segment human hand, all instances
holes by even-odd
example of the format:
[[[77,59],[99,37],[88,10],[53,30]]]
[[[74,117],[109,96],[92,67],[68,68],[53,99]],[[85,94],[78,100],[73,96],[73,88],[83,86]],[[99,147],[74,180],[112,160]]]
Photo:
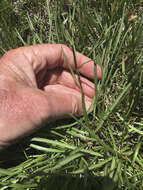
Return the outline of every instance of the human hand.
[[[80,89],[73,78],[72,74],[68,70],[68,66],[64,60],[63,51],[67,57],[70,65],[74,71],[75,67],[73,53],[67,46],[60,44],[44,44],[42,45],[36,45],[27,47],[23,47],[8,51],[0,60],[0,148],[6,146],[17,139],[26,135],[37,129],[43,121],[49,121],[71,113],[79,116],[82,115],[82,105]],[[89,78],[94,79],[94,63],[87,57],[77,52],[76,54],[77,64],[81,73]],[[85,78],[81,76],[81,82],[85,96],[86,109],[90,106],[94,93],[94,84]],[[97,78],[101,79],[101,69],[97,64]]]

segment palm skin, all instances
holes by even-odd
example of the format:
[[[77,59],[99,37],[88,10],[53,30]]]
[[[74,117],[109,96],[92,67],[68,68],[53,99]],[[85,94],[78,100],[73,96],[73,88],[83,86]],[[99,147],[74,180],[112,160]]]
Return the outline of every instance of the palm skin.
[[[82,106],[80,89],[73,78],[71,73],[68,70],[68,66],[64,60],[63,51],[64,51],[73,70],[75,69],[73,54],[71,49],[62,44],[45,44],[41,45],[38,45],[23,47],[8,51],[0,60],[0,149],[1,149],[10,144],[19,138],[29,134],[34,130],[35,130],[45,121],[49,121],[66,115],[70,113],[80,116],[82,113]],[[81,73],[85,76],[92,79],[94,78],[94,63],[87,57],[77,52],[76,54],[77,64]],[[82,86],[85,94],[85,101],[87,109],[90,105],[94,94],[94,84],[85,78],[81,77]],[[97,66],[97,78],[101,79],[101,70],[99,66]]]

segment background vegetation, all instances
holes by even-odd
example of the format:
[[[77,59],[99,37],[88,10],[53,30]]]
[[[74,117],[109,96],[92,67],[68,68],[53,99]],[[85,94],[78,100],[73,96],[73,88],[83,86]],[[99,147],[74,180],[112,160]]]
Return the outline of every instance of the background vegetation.
[[[10,49],[25,45],[41,43],[63,43],[83,53],[91,58],[102,67],[102,81],[96,81],[96,68],[95,71],[95,96],[93,102],[93,112],[89,114],[85,112],[83,118],[78,118],[74,117],[68,120],[62,120],[45,127],[33,135],[10,147],[6,150],[0,153],[0,189],[43,189],[67,189],[72,190],[89,189],[112,190],[116,189],[135,190],[142,190],[143,186],[143,48],[143,4],[142,0],[81,0],[38,0],[0,0],[0,56]]]

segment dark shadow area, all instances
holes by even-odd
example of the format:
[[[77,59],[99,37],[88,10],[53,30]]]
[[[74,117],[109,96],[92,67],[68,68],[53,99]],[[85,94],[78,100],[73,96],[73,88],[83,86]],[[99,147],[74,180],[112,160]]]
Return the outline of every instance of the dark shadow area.
[[[32,151],[33,155],[34,154],[34,150],[28,148],[31,142],[30,141],[31,138],[30,137],[26,137],[15,144],[13,144],[2,151],[0,153],[0,168],[8,169],[9,168],[14,167],[25,161],[26,161],[26,157],[25,152],[27,155],[28,151],[30,155]]]
[[[5,169],[9,168],[14,167],[27,160],[26,156],[38,154],[40,154],[43,152],[34,149],[30,147],[31,141],[32,138],[37,137],[46,138],[54,140],[58,140],[59,137],[51,133],[50,130],[54,129],[59,126],[63,126],[67,124],[75,122],[74,121],[74,120],[70,118],[67,119],[61,119],[56,122],[52,122],[48,124],[46,123],[43,124],[40,129],[30,135],[23,138],[17,141],[16,143],[12,144],[2,151],[0,153],[0,168],[4,168]],[[64,130],[60,131],[61,134],[63,131],[63,136],[64,134]]]
[[[39,182],[38,187],[39,190],[76,190],[117,190],[117,187],[115,183],[108,177],[103,177],[95,176],[91,175],[85,176],[78,175],[74,177],[75,176],[70,175],[66,175],[54,174],[56,175],[52,175],[47,178],[48,177],[41,178],[43,179]]]

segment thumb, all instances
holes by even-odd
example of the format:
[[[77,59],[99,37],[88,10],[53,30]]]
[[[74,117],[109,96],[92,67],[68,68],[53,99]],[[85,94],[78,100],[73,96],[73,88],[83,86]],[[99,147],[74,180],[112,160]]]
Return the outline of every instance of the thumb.
[[[47,85],[44,89],[49,98],[49,104],[51,115],[51,116],[55,118],[56,117],[62,117],[68,114],[72,114],[77,116],[81,116],[83,114],[82,103],[81,93],[74,89],[64,86],[57,84],[59,85]],[[92,99],[86,96],[85,97],[85,101],[86,111],[90,107]]]

